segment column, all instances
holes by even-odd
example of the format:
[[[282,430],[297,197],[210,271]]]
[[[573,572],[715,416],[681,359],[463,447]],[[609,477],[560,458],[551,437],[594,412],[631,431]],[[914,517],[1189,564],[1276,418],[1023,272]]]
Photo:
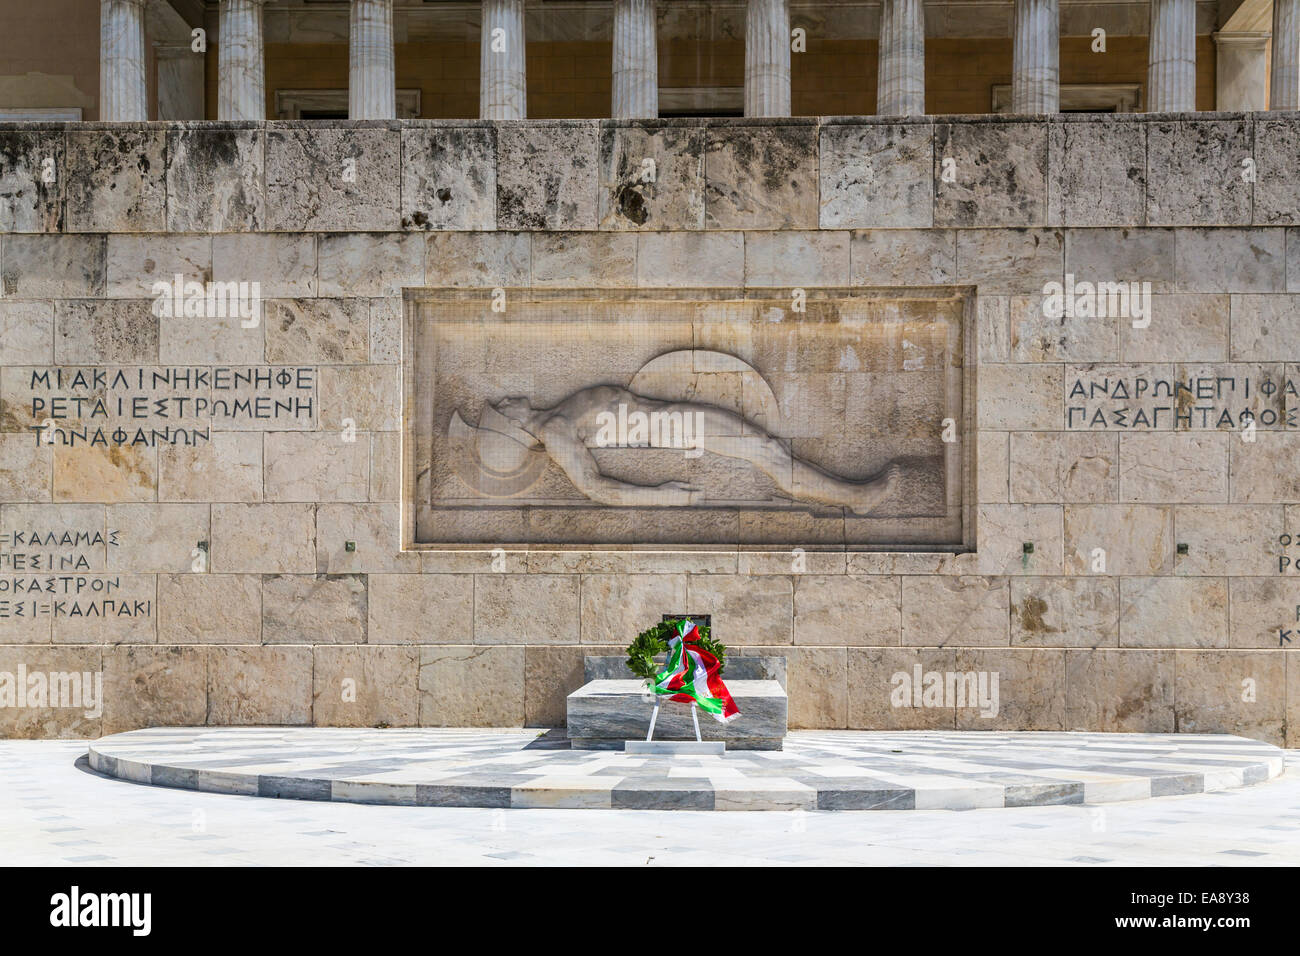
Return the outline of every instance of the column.
[[[480,118],[494,120],[515,120],[526,118],[526,78],[524,0],[482,0],[481,66],[480,71]]]
[[[1150,15],[1149,60],[1147,89],[1148,95],[1147,112],[1195,111],[1195,80],[1196,0],[1151,0]]]
[[[355,120],[387,120],[396,118],[393,22],[393,0],[351,0],[350,22],[349,118]]]
[[[1300,0],[1273,0],[1272,40],[1270,92],[1268,105],[1270,110],[1300,110]]]
[[[1059,14],[1057,0],[1015,0],[1014,41],[1012,87],[1012,113],[1033,114],[1056,113],[1059,109]]]
[[[1220,32],[1213,35],[1216,49],[1215,110],[1239,112],[1264,110],[1267,105],[1268,85],[1268,33],[1228,33]]]
[[[658,114],[658,83],[655,0],[614,0],[612,99],[611,117],[618,119],[656,118]]]
[[[219,10],[218,67],[218,120],[264,120],[266,116],[263,35],[263,0],[221,0]]]
[[[205,59],[203,54],[193,51],[190,45],[167,45],[159,44],[154,47],[157,82],[157,119],[162,120],[205,120]]]
[[[925,26],[922,0],[882,0],[878,66],[877,114],[885,116],[925,115],[924,50]]]
[[[744,112],[746,116],[772,117],[789,116],[791,112],[790,71],[791,35],[787,0],[748,0],[746,14]]]
[[[100,0],[101,29],[99,119],[106,122],[147,121],[148,114],[144,13],[146,0]]]

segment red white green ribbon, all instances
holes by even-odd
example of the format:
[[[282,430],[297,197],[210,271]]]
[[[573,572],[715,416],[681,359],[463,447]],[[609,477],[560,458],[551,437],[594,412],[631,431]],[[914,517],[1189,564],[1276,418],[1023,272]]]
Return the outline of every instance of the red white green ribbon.
[[[686,703],[694,703],[721,722],[726,722],[739,715],[738,708],[718,673],[721,666],[716,657],[698,643],[700,636],[696,623],[687,620],[674,622],[678,633],[669,642],[665,669],[656,675],[651,687],[656,694],[669,696],[670,700]]]

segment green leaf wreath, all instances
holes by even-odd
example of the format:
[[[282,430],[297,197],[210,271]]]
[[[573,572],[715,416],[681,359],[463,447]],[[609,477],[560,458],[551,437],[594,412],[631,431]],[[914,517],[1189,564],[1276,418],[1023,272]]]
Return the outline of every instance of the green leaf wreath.
[[[676,624],[682,619],[673,619],[656,624],[640,633],[627,648],[627,667],[634,675],[652,683],[661,668],[655,661],[656,656],[667,652],[669,640],[677,634]],[[719,663],[719,676],[725,669],[726,646],[712,638],[710,625],[696,624],[700,635],[699,644],[716,657]]]

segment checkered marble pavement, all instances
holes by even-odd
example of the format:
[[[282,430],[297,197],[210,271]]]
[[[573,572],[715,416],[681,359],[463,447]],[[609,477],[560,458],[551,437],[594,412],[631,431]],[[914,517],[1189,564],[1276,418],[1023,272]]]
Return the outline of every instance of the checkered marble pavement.
[[[1010,732],[927,732],[810,731],[790,733],[784,751],[739,751],[720,756],[642,756],[609,751],[573,751],[557,732],[523,730],[284,728],[159,728],[114,735],[89,744],[89,766],[108,776],[159,786],[254,796],[430,807],[635,809],[642,810],[921,810],[1092,804],[1217,791],[1261,783],[1282,773],[1285,752],[1266,743],[1233,736]]]

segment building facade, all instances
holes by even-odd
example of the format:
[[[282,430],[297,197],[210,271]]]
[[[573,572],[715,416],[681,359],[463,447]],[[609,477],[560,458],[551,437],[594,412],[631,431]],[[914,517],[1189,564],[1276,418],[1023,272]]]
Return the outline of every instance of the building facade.
[[[4,13],[30,57],[8,71],[0,145],[0,706],[7,675],[102,674],[101,714],[58,704],[0,707],[4,736],[91,736],[150,725],[558,726],[587,654],[616,653],[664,612],[708,613],[729,648],[787,657],[791,727],[1231,732],[1294,746],[1300,729],[1300,454],[1300,195],[1295,18],[1289,5],[996,3],[982,4],[615,4],[164,3],[104,0],[91,51],[53,50],[29,14]],[[612,401],[723,416],[700,449],[560,432],[535,413],[591,397],[595,387],[618,389]],[[919,671],[999,674],[998,713],[899,701],[894,689]],[[169,60],[158,23],[176,48],[203,28],[206,50]]]

